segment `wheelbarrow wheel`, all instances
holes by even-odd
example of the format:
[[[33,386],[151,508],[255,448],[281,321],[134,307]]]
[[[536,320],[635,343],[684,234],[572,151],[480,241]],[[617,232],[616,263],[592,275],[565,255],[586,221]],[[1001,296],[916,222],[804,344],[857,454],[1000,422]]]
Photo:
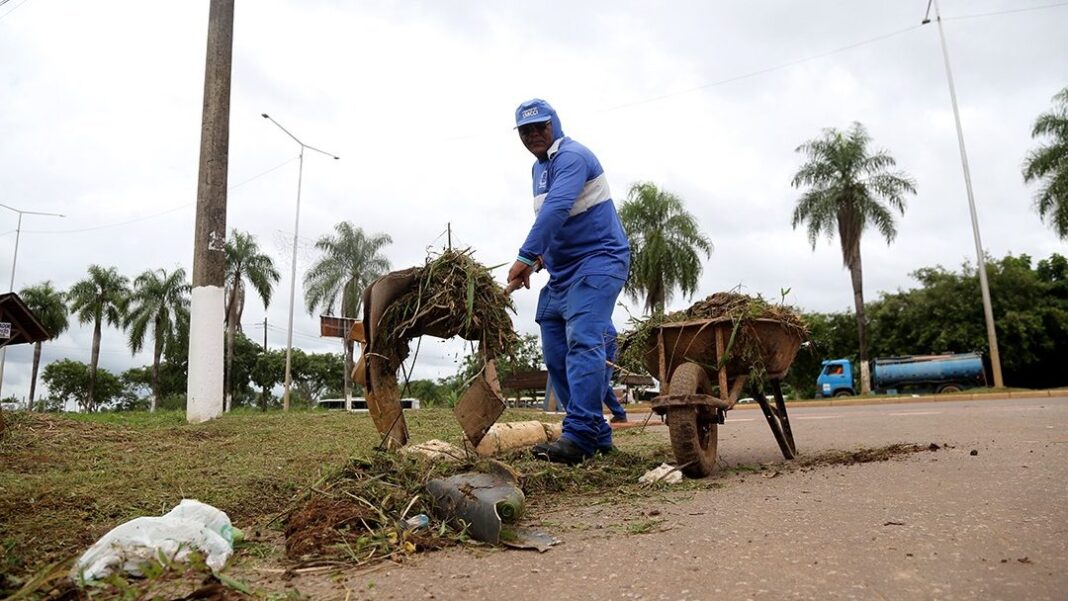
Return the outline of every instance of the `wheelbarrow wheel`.
[[[670,438],[676,461],[684,475],[693,478],[702,478],[711,474],[717,459],[718,426],[714,416],[694,407],[669,407],[666,415]],[[678,367],[671,378],[670,389],[673,395],[707,393],[711,392],[711,383],[704,368],[694,363],[687,363]]]

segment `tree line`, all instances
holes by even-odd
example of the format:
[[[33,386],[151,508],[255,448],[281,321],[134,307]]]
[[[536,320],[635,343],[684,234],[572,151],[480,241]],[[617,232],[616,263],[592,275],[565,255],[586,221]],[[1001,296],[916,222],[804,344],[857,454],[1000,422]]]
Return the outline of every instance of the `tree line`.
[[[1064,357],[1068,356],[1068,259],[1058,253],[1036,262],[1028,255],[1009,255],[997,260],[989,259],[986,264],[1006,386],[1014,387],[1050,388],[1068,385],[1068,374],[1063,370]],[[987,345],[981,298],[978,294],[978,274],[974,264],[966,263],[955,272],[940,266],[922,268],[910,274],[919,285],[910,289],[882,293],[878,300],[867,303],[865,308],[871,355],[877,357],[975,351],[985,354]],[[809,346],[801,350],[786,379],[800,398],[813,398],[821,360],[844,358],[857,359],[859,349],[854,315],[846,312],[804,314],[812,334]]]
[[[187,370],[190,287],[184,268],[147,270],[132,280],[113,267],[89,265],[87,276],[62,292],[50,280],[21,290],[19,295],[54,339],[67,330],[72,319],[94,328],[89,365],[67,360],[49,364],[42,375],[56,401],[75,399],[84,410],[91,411],[105,404],[115,405],[144,387],[149,390],[148,409],[154,411],[164,398],[184,395]],[[226,261],[224,323],[226,347],[224,378],[225,410],[231,409],[236,391],[240,401],[250,402],[246,390],[250,381],[261,388],[258,404],[264,407],[271,403],[268,392],[284,375],[285,354],[256,345],[243,335],[241,323],[247,292],[252,290],[267,309],[280,276],[272,258],[261,251],[253,235],[234,229],[225,244]],[[310,314],[317,310],[329,315],[339,310],[344,317],[357,317],[360,307],[360,292],[369,282],[390,270],[389,261],[380,252],[392,240],[385,234],[368,235],[349,222],[338,223],[333,235],[323,235],[315,244],[321,255],[304,276],[306,308]],[[330,354],[308,354],[294,349],[293,375],[297,392],[315,398],[338,387],[325,384],[321,376],[329,373],[347,394],[351,389],[352,345],[346,342],[346,351],[334,366]],[[100,345],[105,325],[122,329],[132,355],[151,344],[153,359],[145,374],[134,369],[118,377],[99,368]],[[43,342],[35,343],[28,406],[34,408]]]

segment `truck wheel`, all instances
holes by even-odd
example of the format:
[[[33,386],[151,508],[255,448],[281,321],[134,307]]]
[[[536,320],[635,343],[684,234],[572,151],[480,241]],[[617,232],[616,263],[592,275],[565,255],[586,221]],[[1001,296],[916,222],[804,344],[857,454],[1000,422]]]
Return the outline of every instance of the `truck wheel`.
[[[714,468],[717,457],[718,427],[713,416],[700,412],[695,407],[670,407],[667,412],[667,423],[671,442],[676,461],[684,475],[693,478],[702,478],[708,476]],[[677,368],[671,378],[670,387],[671,394],[709,394],[711,387],[711,382],[703,367],[693,363],[685,363]]]
[[[848,397],[853,396],[853,395],[852,391],[843,389],[844,390],[839,390],[835,392],[833,396],[836,397]]]
[[[960,386],[953,384],[948,384],[939,388],[937,392],[940,394],[949,393],[955,393],[963,391]]]

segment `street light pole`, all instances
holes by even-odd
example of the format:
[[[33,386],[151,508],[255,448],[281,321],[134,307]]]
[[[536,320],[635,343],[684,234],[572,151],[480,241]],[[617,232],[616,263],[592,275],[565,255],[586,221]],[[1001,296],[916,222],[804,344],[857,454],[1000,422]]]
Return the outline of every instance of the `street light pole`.
[[[970,173],[954,84],[943,27],[937,0],[929,0],[928,9],[922,24],[930,23],[929,14],[933,3],[938,28],[955,122],[968,200],[973,233],[977,256],[977,269],[979,277],[985,320],[994,386],[1000,388],[1004,386],[998,345],[987,276],[985,256],[981,240]]]
[[[33,211],[22,210],[0,203],[0,207],[10,210],[18,214],[18,218],[16,230],[16,238],[9,287],[9,292],[13,292],[17,262],[18,250],[21,231],[21,223],[23,215],[37,215],[42,216],[65,217],[63,214]],[[6,360],[6,346],[0,348],[0,391],[2,391],[5,364]]]
[[[283,410],[288,410],[290,405],[291,377],[291,365],[296,274],[297,258],[297,250],[299,227],[303,163],[305,149],[312,150],[337,160],[341,157],[304,143],[267,114],[263,112],[262,117],[270,121],[300,145],[297,192],[291,267],[291,281],[287,335],[287,343],[284,386],[283,403]]]

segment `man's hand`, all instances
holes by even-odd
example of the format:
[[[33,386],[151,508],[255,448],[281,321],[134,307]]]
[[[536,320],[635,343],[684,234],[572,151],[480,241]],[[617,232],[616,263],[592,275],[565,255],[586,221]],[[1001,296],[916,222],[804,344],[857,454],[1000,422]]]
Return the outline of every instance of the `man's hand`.
[[[517,289],[520,284],[525,288],[530,289],[530,276],[534,271],[534,267],[523,262],[516,260],[513,264],[508,273],[507,280],[509,289]],[[518,284],[513,285],[518,279]]]

